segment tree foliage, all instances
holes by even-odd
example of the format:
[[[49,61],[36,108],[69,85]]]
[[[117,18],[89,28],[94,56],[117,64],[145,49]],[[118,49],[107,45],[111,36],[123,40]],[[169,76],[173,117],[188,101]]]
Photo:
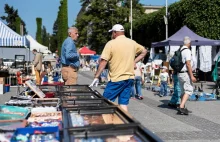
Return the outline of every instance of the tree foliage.
[[[68,19],[67,0],[63,0],[59,3],[61,4],[59,8],[57,20],[57,39],[56,37],[57,41],[58,45],[57,44],[58,48],[58,54],[60,54],[61,48],[63,42],[67,36],[68,24]]]
[[[43,45],[48,47],[49,45],[49,41],[50,35],[51,34],[47,33],[46,27],[44,26],[43,25],[42,32],[42,43]]]
[[[40,43],[42,43],[42,18],[38,18],[40,17],[36,18],[37,28],[36,36],[36,40]]]
[[[14,31],[16,31],[14,32],[20,31],[20,26],[16,25],[16,18],[20,18],[21,22],[21,23],[23,26],[23,32],[26,36],[27,33],[26,26],[25,22],[21,19],[18,13],[18,10],[15,10],[13,6],[11,6],[11,7],[7,4],[6,3],[4,9],[6,14],[8,15],[6,16],[1,16],[1,19],[6,21],[7,22],[7,26],[9,27]],[[19,32],[18,34],[20,34]]]
[[[57,19],[54,23],[53,28],[53,33],[54,34],[50,35],[50,49],[53,53],[54,52],[58,49],[58,41],[57,37],[58,29],[58,21]]]
[[[15,28],[17,33],[20,34],[21,34],[21,30],[20,25],[21,27],[21,21],[20,17],[16,17],[16,21],[15,22],[16,28]]]
[[[176,32],[183,26],[186,25],[192,30],[199,35],[207,38],[214,39],[220,39],[220,0],[214,0],[210,1],[208,0],[181,0],[169,6],[168,10],[170,14],[168,19],[169,23],[169,36],[173,35]],[[144,15],[134,21],[134,39],[144,45],[150,47],[152,42],[160,41],[165,39],[165,26],[163,17],[165,14],[165,8],[163,8],[156,12],[150,14]]]
[[[119,1],[113,0],[95,0],[89,1],[85,0],[81,0],[82,5],[83,7],[79,17],[78,15],[76,22],[76,26],[79,30],[80,35],[78,41],[78,46],[82,46],[87,45],[89,46],[98,53],[101,53],[107,41],[110,40],[111,36],[108,32],[109,28],[110,30],[114,24],[119,23],[123,25],[124,25],[129,22],[130,8],[130,1],[124,1],[124,6],[119,7],[117,5]],[[140,4],[139,5],[139,0],[133,0],[133,6],[134,10],[133,15],[134,19],[140,17],[144,12]]]

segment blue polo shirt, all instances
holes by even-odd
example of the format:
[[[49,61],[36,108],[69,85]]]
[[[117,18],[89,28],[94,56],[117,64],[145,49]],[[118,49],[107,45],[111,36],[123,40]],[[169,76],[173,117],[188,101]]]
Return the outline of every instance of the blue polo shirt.
[[[62,45],[61,54],[61,63],[67,65],[69,65],[75,68],[78,68],[80,66],[79,55],[77,52],[76,45],[75,47],[75,42],[73,41],[71,37],[67,37],[69,38],[66,38]]]

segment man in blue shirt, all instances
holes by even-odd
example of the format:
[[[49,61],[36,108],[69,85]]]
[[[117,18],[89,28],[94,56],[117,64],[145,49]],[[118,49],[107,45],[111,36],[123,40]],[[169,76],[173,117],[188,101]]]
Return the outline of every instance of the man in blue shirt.
[[[79,68],[80,65],[79,56],[77,52],[77,51],[74,40],[75,41],[76,41],[79,35],[78,33],[78,29],[75,27],[71,27],[68,29],[68,33],[69,37],[66,38],[62,45],[61,53],[61,57],[62,69],[61,68],[62,77],[65,83],[65,85],[72,85],[76,84],[77,80],[77,72]]]

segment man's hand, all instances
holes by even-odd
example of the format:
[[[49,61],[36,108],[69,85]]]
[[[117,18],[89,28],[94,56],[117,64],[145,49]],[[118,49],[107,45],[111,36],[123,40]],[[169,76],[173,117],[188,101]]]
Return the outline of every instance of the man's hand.
[[[136,63],[134,63],[134,68],[136,71],[137,68]]]
[[[193,76],[192,75],[191,79],[194,84],[196,81],[197,81],[195,77]]]
[[[91,87],[95,85],[97,88],[99,81],[99,79],[98,78],[94,78],[93,82],[91,83],[89,87]]]

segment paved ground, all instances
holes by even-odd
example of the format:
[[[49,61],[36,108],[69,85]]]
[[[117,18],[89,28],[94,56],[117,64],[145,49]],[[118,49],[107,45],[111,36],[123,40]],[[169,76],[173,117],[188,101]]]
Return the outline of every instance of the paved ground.
[[[177,111],[166,106],[171,97],[163,97],[161,98],[153,94],[153,92],[143,89],[144,100],[130,100],[129,109],[130,114],[139,121],[147,128],[156,134],[162,139],[167,142],[218,142],[220,141],[220,112],[219,108],[220,104],[220,101],[208,101],[204,102],[192,101],[188,102],[187,105],[188,109],[192,110],[194,112],[188,116],[176,115]],[[78,84],[91,84],[93,77],[93,73],[89,72],[80,72],[79,77]],[[0,103],[3,103],[10,98],[10,96],[15,94],[17,88],[11,88],[11,92],[5,94],[1,96]],[[204,91],[211,93],[214,83],[204,83]],[[93,87],[101,93],[103,93],[104,90],[99,87]]]
[[[192,101],[187,103],[187,108],[194,112],[188,116],[176,115],[177,111],[166,106],[171,97],[166,97],[160,98],[159,96],[155,96],[153,92],[143,89],[144,100],[130,100],[129,109],[130,114],[143,124],[144,126],[152,131],[165,141],[170,142],[210,142],[208,141],[219,142],[220,140],[220,111],[218,108],[220,104],[220,101],[210,101],[202,102]],[[92,81],[94,75],[90,72],[82,72],[79,76],[79,83],[90,84]],[[205,82],[203,87],[206,92],[211,93],[214,83]],[[93,87],[101,93],[103,93],[104,90],[99,87]],[[200,86],[200,82],[195,85]]]

